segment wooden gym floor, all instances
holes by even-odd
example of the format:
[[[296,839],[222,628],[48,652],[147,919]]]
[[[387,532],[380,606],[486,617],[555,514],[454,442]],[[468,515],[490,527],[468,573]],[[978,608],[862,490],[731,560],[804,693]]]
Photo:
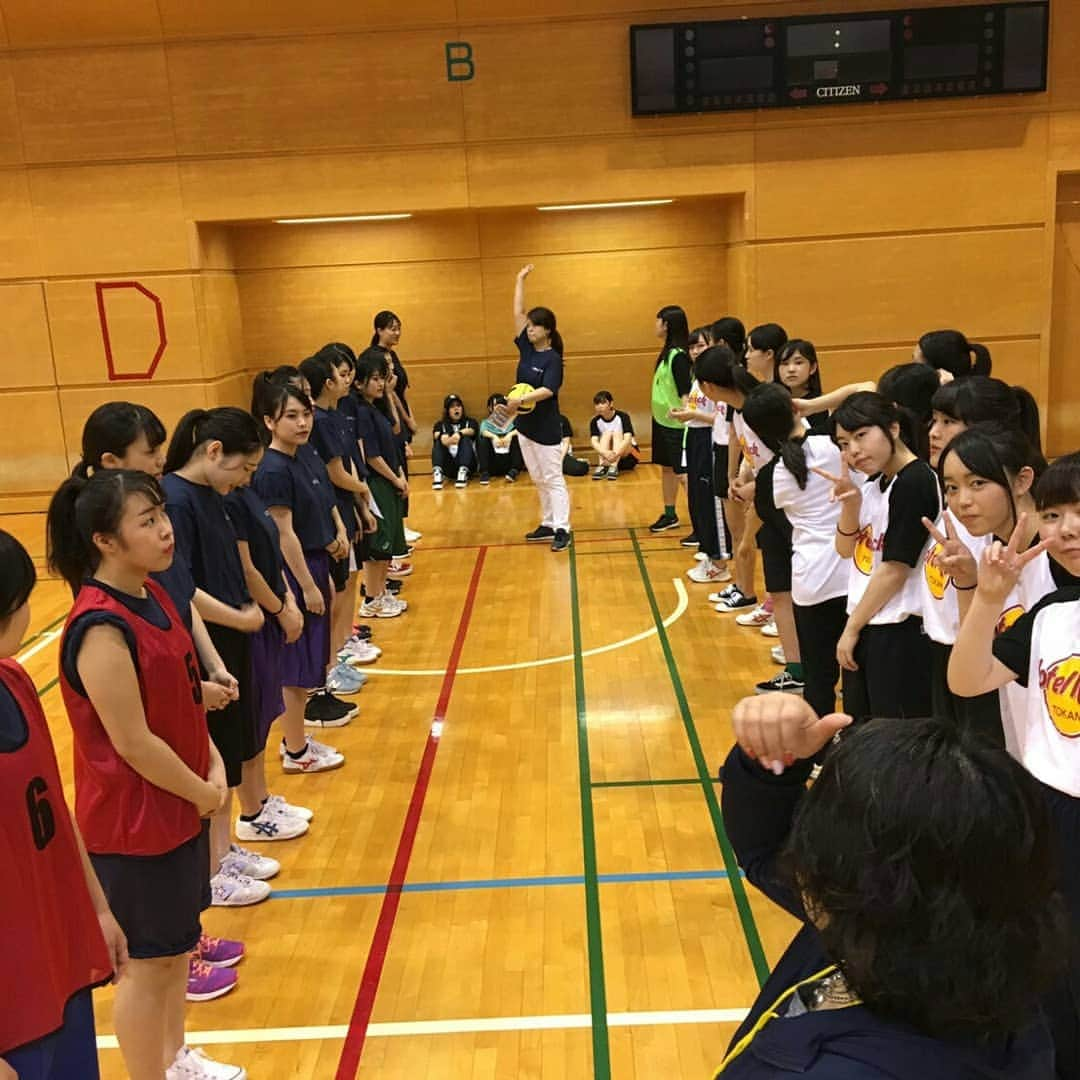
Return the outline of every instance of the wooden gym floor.
[[[616,483],[570,479],[576,543],[563,555],[521,540],[537,519],[535,492],[527,481],[431,493],[426,476],[417,479],[410,524],[424,532],[404,592],[410,612],[372,627],[384,654],[358,698],[360,717],[323,738],[348,756],[343,770],[316,776],[284,776],[270,763],[271,788],[316,810],[311,832],[299,840],[263,845],[283,866],[270,900],[251,908],[209,910],[207,932],[246,941],[238,989],[218,1001],[188,1006],[189,1040],[221,1060],[245,1064],[252,1080],[349,1077],[584,1080],[710,1076],[762,977],[791,937],[795,924],[739,879],[719,818],[716,772],[730,745],[729,708],[759,679],[773,674],[768,639],[710,610],[705,587],[686,580],[691,554],[677,545],[688,526],[654,538],[646,528],[660,509],[658,469],[643,467]],[[32,633],[20,653],[42,696],[66,778],[70,776],[71,740],[57,684],[57,635],[68,599],[59,582],[43,580],[34,594]],[[125,1075],[110,1026],[111,990],[95,997],[105,1078]],[[1,518],[41,555],[40,518]]]

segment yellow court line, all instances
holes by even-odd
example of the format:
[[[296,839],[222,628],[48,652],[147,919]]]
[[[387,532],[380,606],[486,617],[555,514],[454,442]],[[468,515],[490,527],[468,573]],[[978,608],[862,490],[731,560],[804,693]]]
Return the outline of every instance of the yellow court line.
[[[592,1022],[590,1013],[503,1017],[373,1023],[368,1028],[368,1037],[391,1037],[530,1030],[557,1030],[589,1028]],[[218,1030],[187,1032],[185,1038],[189,1045],[204,1045],[345,1039],[349,1025],[333,1025],[258,1029]],[[737,1008],[608,1013],[608,1025],[614,1027],[637,1027],[691,1024],[741,1023],[745,1019],[748,1009]],[[118,1049],[116,1036],[102,1035],[97,1038],[98,1049]]]
[[[529,661],[470,668],[462,667],[457,669],[456,675],[481,674],[520,670],[569,662],[574,660],[574,653]],[[583,658],[611,652],[647,639],[656,635],[658,631],[654,625],[647,630],[622,640],[581,652]],[[421,676],[445,676],[445,669],[400,669],[386,668],[375,664],[362,669],[366,675]],[[688,606],[688,596],[686,588],[682,581],[677,578],[671,580],[678,596],[677,608],[663,621],[663,627],[668,628],[684,614]]]
[[[60,628],[46,634],[30,648],[15,659],[21,666],[37,653],[46,647],[62,635],[64,628]]]

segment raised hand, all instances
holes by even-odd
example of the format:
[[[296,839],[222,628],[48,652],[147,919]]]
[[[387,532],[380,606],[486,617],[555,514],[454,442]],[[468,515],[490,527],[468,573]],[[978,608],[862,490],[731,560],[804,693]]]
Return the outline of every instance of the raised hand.
[[[747,755],[759,761],[762,766],[778,774],[797,760],[810,758],[828,742],[834,734],[852,722],[852,717],[844,714],[831,714],[819,718],[811,706],[799,697],[782,693],[772,693],[744,699],[737,704],[731,717],[736,740]]]
[[[831,483],[833,487],[830,497],[830,502],[838,502],[860,494],[859,489],[851,479],[849,468],[845,457],[841,454],[840,472],[838,476],[832,474],[816,466],[810,467],[812,471]]]
[[[978,565],[970,550],[958,537],[949,512],[945,511],[942,516],[942,521],[945,531],[945,535],[925,516],[921,520],[928,533],[942,547],[937,556],[937,563],[952,579],[955,585],[961,588],[970,588],[976,584],[978,575]]]
[[[534,269],[534,265],[530,263],[526,265],[518,272],[517,277],[518,281],[524,280]]]
[[[1048,548],[1048,542],[1044,540],[1022,552],[1018,549],[1028,520],[1026,513],[1021,513],[1006,546],[996,539],[984,552],[978,566],[978,593],[989,601],[1002,605],[1016,584],[1024,568]]]

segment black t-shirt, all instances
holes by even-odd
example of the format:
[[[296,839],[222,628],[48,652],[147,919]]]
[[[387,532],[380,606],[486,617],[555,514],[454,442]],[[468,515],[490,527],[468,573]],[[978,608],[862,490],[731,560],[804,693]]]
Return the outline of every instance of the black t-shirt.
[[[479,431],[479,423],[473,418],[464,416],[459,420],[443,419],[436,422],[433,427],[433,438],[437,440],[442,435],[453,435],[465,428],[473,429],[474,435],[469,437],[475,438]]]
[[[364,453],[367,459],[378,456],[382,458],[390,469],[396,472],[400,465],[398,450],[390,421],[380,410],[365,402],[361,402],[357,410],[356,427],[357,436],[363,443]]]
[[[172,523],[176,542],[174,560],[181,560],[187,565],[196,586],[226,604],[238,609],[251,601],[236,545],[236,535],[222,496],[207,485],[192,483],[175,472],[162,477],[161,485],[166,497],[166,510]]]
[[[933,522],[940,512],[940,498],[937,478],[927,463],[918,459],[901,468],[889,484],[883,477],[878,479],[882,491],[888,490],[888,520],[882,552],[882,560],[903,563],[913,568],[918,564],[927,541],[927,531],[921,520],[924,516]]]
[[[537,351],[528,340],[526,328],[522,330],[514,340],[520,353],[515,382],[529,384],[535,389],[546,388],[552,391],[553,396],[535,404],[531,412],[526,414],[518,413],[514,419],[519,434],[535,442],[546,445],[558,445],[561,440],[559,416],[558,393],[563,381],[563,357],[553,349]]]
[[[10,753],[19,749],[26,743],[29,733],[29,728],[26,718],[11,692],[4,683],[0,680],[0,753]]]
[[[326,500],[326,493],[332,491],[328,481],[324,481],[311,470],[304,461],[271,448],[266,451],[252,481],[252,487],[267,508],[284,507],[292,511],[292,526],[304,551],[322,551],[335,539],[336,531]]]
[[[283,562],[278,528],[266,505],[249,485],[236,489],[226,497],[226,503],[238,540],[247,543],[252,562],[279,600],[284,600],[285,586],[282,576]]]

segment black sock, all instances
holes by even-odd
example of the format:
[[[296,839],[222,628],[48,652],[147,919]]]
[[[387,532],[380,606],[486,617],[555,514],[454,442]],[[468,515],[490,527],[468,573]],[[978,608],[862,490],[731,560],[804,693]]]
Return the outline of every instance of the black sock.
[[[245,822],[249,823],[255,820],[259,817],[259,813],[249,815],[239,815],[239,820]],[[260,811],[261,814],[261,808]]]
[[[307,746],[296,752],[290,751],[286,744],[286,755],[294,760],[298,760],[307,752]]]

